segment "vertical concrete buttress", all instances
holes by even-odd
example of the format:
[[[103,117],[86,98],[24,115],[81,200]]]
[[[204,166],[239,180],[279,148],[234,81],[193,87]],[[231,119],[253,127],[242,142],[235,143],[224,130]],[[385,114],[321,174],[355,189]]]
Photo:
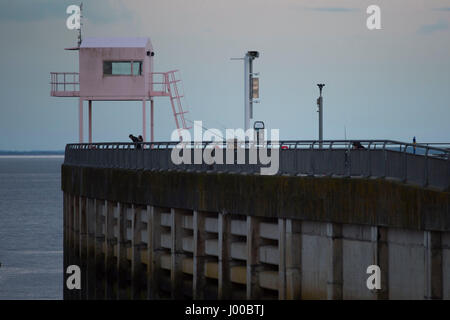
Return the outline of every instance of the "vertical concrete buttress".
[[[114,299],[114,287],[115,279],[117,279],[117,273],[115,259],[114,248],[117,246],[118,242],[114,232],[115,220],[115,216],[114,214],[116,206],[115,202],[107,201],[106,204],[106,216],[105,214],[106,222],[105,221],[106,233],[105,265],[106,277],[106,282],[105,295],[106,299]]]
[[[285,299],[294,299],[296,300],[301,298],[301,259],[302,255],[301,230],[301,221],[286,219],[284,221],[284,260],[285,284],[284,293],[285,291]],[[283,237],[281,233],[280,229],[280,237]]]
[[[182,269],[183,253],[183,229],[182,225],[183,219],[183,211],[178,209],[172,208],[171,211],[171,294],[173,299],[181,299],[183,296],[183,273]]]
[[[86,205],[87,199],[84,197],[80,197],[79,202],[80,200],[80,215],[79,224],[80,222],[79,232],[80,236],[79,237],[80,244],[79,248],[80,248],[79,254],[80,264],[79,264],[81,271],[81,280],[82,278],[81,285],[82,287],[80,291],[80,295],[81,299],[86,299],[87,297],[88,286],[87,285],[88,280],[87,273],[87,235],[88,237],[87,230],[87,210]]]
[[[260,255],[259,251],[261,239],[260,238],[260,219],[256,217],[247,216],[247,273],[246,277],[247,285],[247,299],[258,299],[261,297],[262,291],[259,285],[259,273],[261,268],[260,261]]]
[[[161,263],[161,209],[153,206],[147,206],[148,221],[147,224],[147,237],[148,235],[147,244],[148,242],[147,249],[147,294],[150,299],[157,299],[160,297],[159,292],[160,283]]]
[[[327,223],[327,235],[329,246],[329,253],[327,291],[327,300],[339,300],[343,298],[343,252],[342,229],[342,225],[334,223]]]
[[[388,277],[389,263],[388,240],[387,237],[388,229],[384,227],[374,226],[371,229],[371,238],[373,250],[373,264],[378,266],[380,268],[381,276],[381,289],[377,290],[373,290],[374,299],[384,300],[389,298],[389,281]]]
[[[118,286],[117,299],[125,299],[129,298],[127,291],[127,287],[128,273],[127,271],[128,267],[127,252],[128,248],[127,231],[127,208],[126,204],[118,203],[118,243],[117,264]]]
[[[442,254],[442,238],[441,232],[425,231],[424,234],[425,266],[425,288],[424,299],[443,299],[443,277]]]
[[[95,299],[96,284],[95,265],[95,249],[96,241],[95,237],[96,225],[96,216],[95,199],[87,198],[86,201],[86,224],[87,238],[86,236],[87,244],[87,261],[86,259],[87,267],[87,299]]]
[[[228,213],[220,212],[218,215],[218,299],[231,299],[232,295],[231,278],[231,217]]]
[[[104,299],[105,297],[106,276],[105,263],[105,226],[106,218],[105,220],[107,206],[106,201],[96,199],[95,202],[95,254],[95,274],[96,282],[95,299]]]
[[[142,267],[141,256],[142,238],[141,234],[142,228],[142,211],[141,207],[132,204],[132,240],[131,247],[132,251],[131,262],[131,269],[132,291],[132,299],[139,299],[142,288],[143,277],[142,276],[143,271]]]
[[[206,285],[205,272],[205,262],[206,264],[205,247],[206,234],[205,227],[205,218],[206,214],[197,210],[193,212],[193,240],[194,244],[193,251],[193,299],[205,299],[205,289]]]

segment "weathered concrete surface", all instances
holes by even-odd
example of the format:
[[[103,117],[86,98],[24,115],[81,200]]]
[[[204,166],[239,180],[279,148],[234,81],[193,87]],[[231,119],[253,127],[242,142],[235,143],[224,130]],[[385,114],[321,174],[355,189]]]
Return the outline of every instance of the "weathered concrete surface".
[[[225,212],[252,216],[299,219],[303,220],[379,226],[419,230],[450,231],[450,193],[430,190],[381,179],[367,179],[272,176],[244,175],[212,173],[195,173],[163,171],[159,172],[81,167],[62,165],[62,191],[85,197],[129,203],[215,212]]]
[[[446,275],[447,270],[450,270],[450,233],[447,233],[442,235],[442,249],[443,247],[442,254],[443,258],[442,267],[444,273],[443,276],[443,286],[444,290],[443,295],[443,299],[449,300],[450,298],[450,277],[447,273]],[[447,290],[444,289],[447,288]]]
[[[65,238],[65,263],[80,264],[85,275],[82,292],[76,295],[65,291],[65,298],[182,298],[260,298],[277,297],[283,299],[450,299],[450,278],[447,273],[450,267],[449,197],[448,193],[422,189],[382,180],[251,176],[242,175],[169,172],[148,172],[62,166],[62,187],[64,192]],[[368,290],[366,268],[373,263],[381,267],[381,290]]]
[[[425,263],[417,263],[417,261],[425,261],[423,245],[424,239],[423,233],[414,231],[390,229],[388,234],[389,252],[389,274],[394,274],[397,276],[389,278],[389,294],[391,299],[423,299],[425,291],[423,277],[425,273]]]

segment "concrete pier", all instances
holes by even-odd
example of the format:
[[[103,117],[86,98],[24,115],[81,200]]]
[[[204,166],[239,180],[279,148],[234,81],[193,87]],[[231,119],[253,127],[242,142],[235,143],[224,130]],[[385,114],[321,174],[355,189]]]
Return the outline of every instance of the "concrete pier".
[[[80,265],[82,272],[82,290],[64,290],[64,297],[68,299],[348,299],[450,299],[450,197],[447,192],[428,190],[384,180],[294,177],[270,177],[233,174],[165,172],[80,167],[64,165],[62,169],[62,188],[64,192],[64,263]],[[366,283],[369,276],[365,271],[369,265],[379,265],[381,272],[381,289],[368,290]]]

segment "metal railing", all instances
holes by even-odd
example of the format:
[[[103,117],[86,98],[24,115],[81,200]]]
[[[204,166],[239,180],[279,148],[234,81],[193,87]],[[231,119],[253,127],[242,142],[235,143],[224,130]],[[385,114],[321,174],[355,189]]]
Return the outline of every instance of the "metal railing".
[[[202,151],[206,148],[235,149],[236,154],[241,148],[245,154],[244,163],[237,163],[237,157],[235,153],[233,164],[206,164],[202,156],[199,163],[174,165],[171,159],[171,152],[180,142],[128,143],[106,142],[102,143],[80,144],[67,144],[65,154],[65,163],[70,165],[143,170],[173,170],[259,174],[261,167],[268,167],[258,160],[252,164],[250,160],[250,147],[266,148],[270,157],[274,150],[279,151],[279,166],[278,175],[296,175],[350,177],[367,177],[394,179],[406,183],[443,190],[449,190],[450,184],[450,150],[427,145],[406,143],[389,140],[358,140],[359,144],[354,141],[342,140],[328,140],[320,142],[313,140],[291,140],[274,142],[267,141],[263,144],[257,145],[246,142],[184,142],[187,151]],[[226,152],[222,153],[224,163]],[[191,159],[193,163],[195,158],[192,153]],[[210,151],[215,155],[215,151]]]
[[[51,92],[75,92],[79,91],[79,73],[75,72],[51,72]]]

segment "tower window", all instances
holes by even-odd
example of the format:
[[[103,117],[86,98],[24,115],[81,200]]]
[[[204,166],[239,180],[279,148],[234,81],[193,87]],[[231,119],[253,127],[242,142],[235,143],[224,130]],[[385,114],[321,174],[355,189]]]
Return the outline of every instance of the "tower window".
[[[129,75],[138,76],[142,75],[142,61],[103,61],[103,75]]]

